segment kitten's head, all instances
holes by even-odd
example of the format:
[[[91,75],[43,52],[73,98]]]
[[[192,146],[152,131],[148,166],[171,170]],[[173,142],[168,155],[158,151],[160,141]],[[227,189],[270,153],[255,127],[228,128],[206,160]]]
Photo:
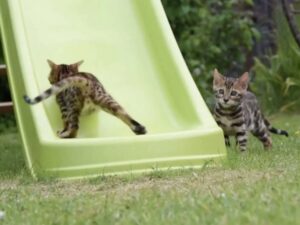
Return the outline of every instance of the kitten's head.
[[[58,64],[56,64],[52,61],[48,59],[47,61],[51,69],[48,79],[51,84],[54,84],[61,80],[74,74],[79,72],[78,68],[83,62],[83,60],[80,61],[69,65],[63,64],[56,65]]]
[[[219,73],[217,69],[215,69],[213,73],[214,80],[213,83],[213,89],[215,94],[215,98],[217,102],[221,104],[224,108],[228,108],[230,107],[239,105],[243,96],[247,90],[248,86],[249,79],[249,75],[246,71],[242,76],[238,78],[226,77]]]

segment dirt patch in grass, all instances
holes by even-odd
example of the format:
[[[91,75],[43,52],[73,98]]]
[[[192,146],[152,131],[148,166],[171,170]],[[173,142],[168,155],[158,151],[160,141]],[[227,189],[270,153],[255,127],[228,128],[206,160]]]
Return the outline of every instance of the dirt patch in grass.
[[[141,177],[127,181],[124,178],[116,176],[108,177],[101,182],[93,183],[86,180],[78,181],[65,181],[37,182],[33,181],[24,185],[22,182],[14,180],[5,180],[0,182],[0,193],[7,191],[16,191],[22,189],[28,193],[34,193],[42,197],[55,197],[60,196],[72,198],[81,195],[103,195],[112,194],[118,196],[125,196],[133,192],[148,191],[166,192],[170,191],[183,192],[197,191],[198,192],[210,192],[214,195],[220,195],[222,192],[225,185],[228,188],[241,184],[252,185],[262,180],[281,179],[287,172],[283,170],[261,171],[249,170],[223,170],[216,168],[211,168],[204,171],[190,171],[186,174],[168,178],[162,178]]]

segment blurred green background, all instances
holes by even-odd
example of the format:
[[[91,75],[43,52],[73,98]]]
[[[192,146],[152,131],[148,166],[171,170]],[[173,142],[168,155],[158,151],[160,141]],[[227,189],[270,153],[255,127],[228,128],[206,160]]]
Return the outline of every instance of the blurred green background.
[[[161,0],[180,48],[189,68],[198,87],[207,104],[211,107],[213,103],[212,90],[212,70],[216,68],[225,75],[238,76],[245,71],[250,71],[252,82],[250,88],[258,95],[264,111],[268,114],[278,112],[295,111],[300,109],[300,103],[298,99],[300,95],[300,80],[298,74],[300,70],[300,51],[292,37],[281,8],[281,4],[276,0]],[[0,101],[6,101],[10,100],[9,90],[6,77],[0,77]],[[0,46],[0,63],[4,62],[1,44]]]
[[[264,111],[268,114],[277,112],[296,111],[300,109],[300,103],[298,99],[300,95],[300,81],[298,73],[300,69],[300,51],[292,36],[282,10],[281,2],[278,0],[184,0],[162,0],[173,30],[184,57],[200,91],[209,106],[213,104],[212,87],[212,72],[215,67],[225,75],[238,76],[249,70],[252,82],[249,88],[258,95]]]

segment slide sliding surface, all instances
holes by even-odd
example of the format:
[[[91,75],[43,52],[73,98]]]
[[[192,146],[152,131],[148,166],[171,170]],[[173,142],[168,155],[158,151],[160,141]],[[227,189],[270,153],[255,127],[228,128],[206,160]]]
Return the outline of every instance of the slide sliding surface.
[[[6,60],[9,70],[9,81],[19,128],[28,166],[34,176],[45,176],[49,175],[62,178],[71,178],[147,171],[154,167],[161,168],[201,167],[206,160],[217,159],[226,155],[222,131],[218,128],[197,89],[181,55],[169,25],[160,0],[38,0],[0,0],[2,41],[5,49]],[[92,73],[100,80],[111,95],[138,121],[147,127],[148,135],[135,136],[128,127],[118,119],[102,111],[80,118],[80,127],[77,139],[59,139],[55,133],[62,128],[60,112],[54,97],[34,106],[27,105],[21,97],[26,93],[32,98],[50,86],[48,76],[50,69],[46,61],[50,59],[58,64],[64,63],[68,64],[84,60],[79,70]]]

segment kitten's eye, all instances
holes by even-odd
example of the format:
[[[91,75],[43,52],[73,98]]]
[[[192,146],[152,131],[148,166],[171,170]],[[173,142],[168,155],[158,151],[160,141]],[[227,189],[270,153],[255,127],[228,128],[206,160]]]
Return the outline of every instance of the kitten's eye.
[[[222,89],[221,88],[218,92],[220,93],[218,94],[224,94],[224,90]]]
[[[237,94],[237,91],[232,91],[231,94],[231,96],[237,96],[238,92]]]

